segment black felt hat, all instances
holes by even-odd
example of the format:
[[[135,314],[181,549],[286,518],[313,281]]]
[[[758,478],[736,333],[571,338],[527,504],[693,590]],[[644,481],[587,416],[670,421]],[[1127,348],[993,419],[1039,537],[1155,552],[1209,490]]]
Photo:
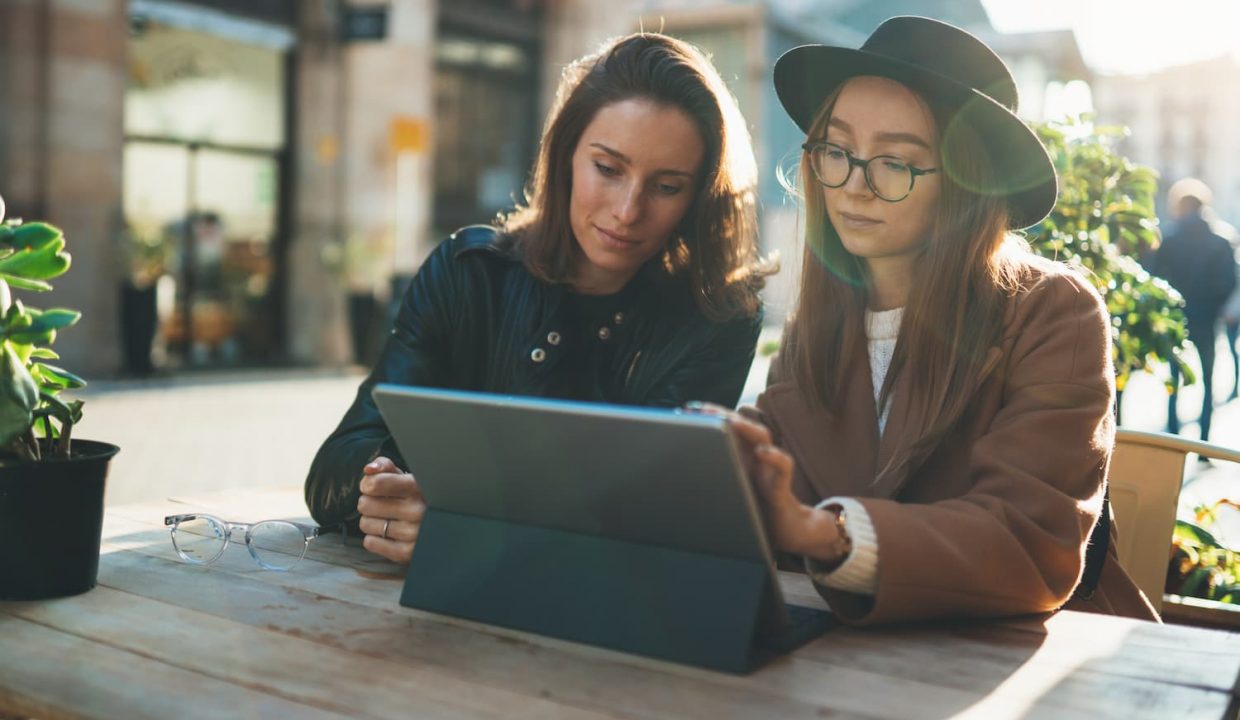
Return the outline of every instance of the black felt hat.
[[[774,65],[774,84],[781,103],[794,122],[807,133],[825,98],[847,79],[858,76],[879,76],[893,79],[955,110],[953,121],[966,120],[980,135],[994,164],[997,182],[993,187],[975,188],[978,192],[1003,194],[1011,207],[1011,228],[1023,228],[1037,223],[1053,209],[1057,194],[1057,181],[1053,164],[1039,138],[1016,114],[1018,98],[1015,82],[1004,62],[981,40],[956,26],[924,17],[904,16],[889,18],[879,26],[859,49],[817,45],[800,46],[783,54]],[[942,158],[948,174],[952,174],[951,158]]]

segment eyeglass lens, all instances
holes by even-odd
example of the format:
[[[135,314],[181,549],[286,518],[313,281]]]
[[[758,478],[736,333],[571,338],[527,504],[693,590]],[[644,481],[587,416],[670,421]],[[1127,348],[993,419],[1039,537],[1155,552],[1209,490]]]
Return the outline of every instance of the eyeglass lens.
[[[178,521],[172,528],[172,540],[179,555],[188,562],[197,563],[208,563],[219,557],[226,545],[227,530],[213,519],[202,517]]]
[[[887,200],[899,200],[908,195],[911,189],[913,176],[909,165],[892,156],[878,156],[869,160],[864,169],[870,188],[880,197]],[[854,165],[846,151],[834,145],[821,145],[814,148],[811,156],[814,168],[821,182],[830,187],[840,187],[846,182]]]
[[[280,521],[264,521],[253,526],[251,530],[250,552],[256,561],[265,568],[276,570],[287,570],[300,560],[306,550],[306,541],[303,532],[293,524]]]

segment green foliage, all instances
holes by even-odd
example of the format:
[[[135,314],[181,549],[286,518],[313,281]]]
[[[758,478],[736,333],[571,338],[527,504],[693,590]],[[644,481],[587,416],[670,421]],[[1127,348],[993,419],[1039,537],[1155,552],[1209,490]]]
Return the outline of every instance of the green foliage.
[[[1171,554],[1165,591],[1169,593],[1240,605],[1240,552],[1221,545],[1208,530],[1214,523],[1218,510],[1226,505],[1240,510],[1240,504],[1224,498],[1211,506],[1199,506],[1196,510],[1196,523],[1177,520],[1173,535]]]
[[[1159,241],[1155,208],[1158,175],[1150,168],[1135,164],[1117,152],[1114,146],[1127,132],[1118,128],[1088,126],[1083,118],[1035,126],[1054,162],[1061,182],[1058,202],[1049,217],[1029,231],[1029,242],[1037,254],[1086,269],[1105,300],[1112,319],[1113,358],[1119,391],[1123,389],[1132,372],[1159,369],[1163,363],[1177,362],[1187,385],[1196,381],[1193,373],[1181,356],[1187,336],[1181,296],[1168,283],[1145,272],[1136,258],[1156,248]],[[1169,391],[1174,387],[1165,379]]]
[[[62,391],[83,387],[86,383],[73,373],[46,362],[59,358],[49,347],[59,331],[76,323],[80,317],[80,312],[66,309],[38,310],[11,299],[10,287],[39,292],[51,290],[50,280],[64,273],[70,267],[71,257],[65,250],[65,238],[59,229],[44,223],[24,223],[13,220],[0,224],[0,453],[37,461],[45,451],[51,456],[69,457],[72,426],[81,419],[81,401],[67,402],[59,396]],[[0,200],[0,221],[4,204]]]

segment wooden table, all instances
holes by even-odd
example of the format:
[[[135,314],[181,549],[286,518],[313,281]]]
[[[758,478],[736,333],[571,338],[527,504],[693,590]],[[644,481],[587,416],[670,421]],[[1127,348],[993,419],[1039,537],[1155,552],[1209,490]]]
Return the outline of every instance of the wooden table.
[[[161,518],[170,512],[208,511],[230,520],[306,517],[299,488],[116,507],[108,512],[98,588],[78,597],[42,602],[0,604],[0,716],[145,718],[323,717],[672,718],[948,718],[1231,718],[1236,716],[1240,635],[1067,612],[1047,618],[867,630],[839,629],[745,677],[715,673],[447,618],[399,607],[400,569],[328,535],[313,542],[305,560],[286,574],[258,569],[242,546],[230,547],[216,566],[190,566],[177,560]],[[790,600],[821,604],[803,577],[782,578]]]

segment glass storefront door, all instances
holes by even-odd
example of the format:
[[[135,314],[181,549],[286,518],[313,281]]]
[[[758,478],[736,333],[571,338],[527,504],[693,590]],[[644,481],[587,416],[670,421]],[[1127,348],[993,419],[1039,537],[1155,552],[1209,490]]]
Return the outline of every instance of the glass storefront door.
[[[276,288],[280,262],[280,212],[282,165],[284,155],[285,51],[259,46],[205,33],[151,23],[131,40],[131,70],[126,102],[124,176],[124,204],[130,295],[146,294],[154,304],[156,364],[168,368],[267,364],[282,357]]]
[[[156,342],[165,366],[260,364],[279,354],[272,341],[277,335],[268,294],[274,278],[278,160],[272,153],[214,148],[170,141],[130,140],[125,148],[125,212],[129,222],[130,242],[151,249],[147,262],[160,265],[137,281],[162,285],[163,293],[155,293],[159,304]]]
[[[434,231],[438,238],[464,225],[489,222],[498,212],[511,209],[521,198],[537,142],[535,123],[535,102],[536,94],[534,51],[529,44],[487,39],[443,28],[437,42],[435,84],[435,124],[438,134],[435,146]]]

